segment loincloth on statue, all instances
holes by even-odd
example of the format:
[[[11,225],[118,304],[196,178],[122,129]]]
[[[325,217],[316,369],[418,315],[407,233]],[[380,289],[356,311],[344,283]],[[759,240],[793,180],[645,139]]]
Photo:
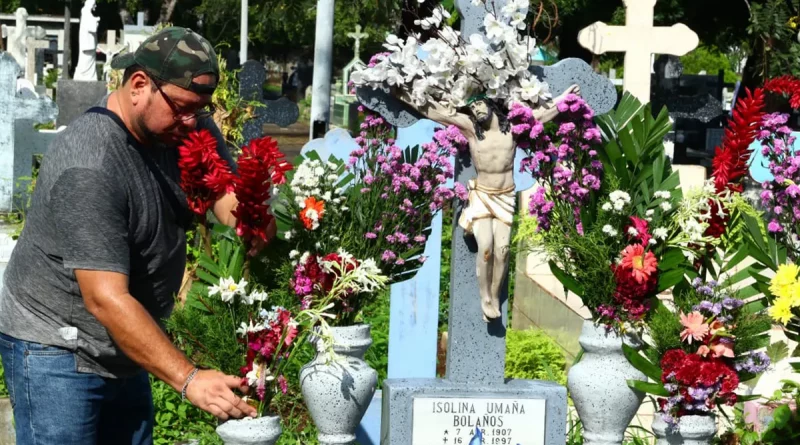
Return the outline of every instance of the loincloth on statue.
[[[516,205],[515,185],[505,189],[496,189],[480,186],[475,179],[469,181],[468,186],[469,194],[467,207],[462,212],[459,219],[459,225],[469,234],[473,234],[473,225],[475,221],[483,219],[495,219],[509,226],[512,226]]]

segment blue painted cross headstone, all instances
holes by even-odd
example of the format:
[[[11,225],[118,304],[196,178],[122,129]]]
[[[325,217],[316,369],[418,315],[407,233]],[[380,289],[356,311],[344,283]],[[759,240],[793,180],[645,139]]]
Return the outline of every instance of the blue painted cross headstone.
[[[428,242],[423,255],[428,259],[413,279],[393,285],[391,289],[390,309],[388,378],[434,378],[436,374],[436,357],[437,347],[442,237],[442,217],[440,213],[433,220]],[[345,161],[358,146],[346,130],[338,128],[328,132],[324,138],[311,141],[302,149],[301,154],[314,150],[323,160],[331,156]],[[362,445],[376,445],[380,442],[381,414],[381,392],[377,391],[357,433],[357,441]],[[434,132],[440,126],[431,120],[421,120],[410,127],[399,129],[396,144],[401,147],[421,145],[432,141]]]
[[[18,160],[17,156],[22,156],[21,152],[27,152],[27,149],[19,150],[15,145],[14,126],[15,121],[22,119],[31,120],[36,123],[47,123],[55,120],[57,113],[57,106],[48,97],[29,97],[23,98],[17,95],[16,91],[17,79],[21,73],[21,68],[9,53],[2,52],[0,56],[0,212],[9,212],[13,210],[13,200],[15,176],[15,164],[21,161],[26,163],[25,159]],[[31,158],[26,162],[32,162]]]
[[[489,427],[497,426],[498,418],[490,414],[490,407],[501,407],[524,415],[506,415],[503,420],[511,429],[511,435],[502,439],[526,445],[564,444],[566,427],[566,389],[553,383],[505,380],[505,334],[507,323],[507,294],[501,297],[501,318],[489,324],[483,322],[475,265],[476,254],[460,226],[455,226],[452,249],[449,336],[447,360],[447,375],[445,379],[421,378],[389,378],[383,384],[381,445],[410,445],[428,443],[458,443],[467,443],[472,437],[476,426],[487,427],[486,440],[499,439]],[[365,92],[361,96],[369,107],[378,110],[392,123],[402,126],[412,126],[419,115],[388,96]],[[485,11],[479,7],[474,7],[469,0],[460,0],[464,37],[480,31]],[[457,161],[456,180],[463,184],[477,176],[475,170],[467,159],[462,158]],[[494,7],[501,8],[505,2],[497,0]]]
[[[248,145],[251,140],[263,137],[263,125],[273,123],[281,127],[287,127],[297,122],[299,115],[299,109],[297,105],[285,97],[270,102],[263,99],[263,87],[267,78],[266,68],[258,61],[251,60],[244,64],[239,74],[240,94],[243,100],[260,102],[263,105],[255,108],[255,117],[246,122],[243,128],[244,144]]]

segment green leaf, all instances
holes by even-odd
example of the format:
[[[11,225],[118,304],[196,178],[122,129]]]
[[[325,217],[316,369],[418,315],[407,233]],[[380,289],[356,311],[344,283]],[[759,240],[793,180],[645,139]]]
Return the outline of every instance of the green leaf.
[[[792,411],[788,405],[782,405],[773,411],[773,420],[769,427],[776,429],[782,429],[791,421],[792,415]]]
[[[550,269],[553,274],[562,284],[566,289],[570,291],[579,296],[583,296],[583,290],[580,284],[572,277],[560,268],[552,259],[549,263]]]
[[[782,360],[789,356],[789,348],[787,343],[783,341],[775,343],[768,346],[766,352],[770,359],[772,363],[777,363]]]
[[[238,280],[243,276],[243,269],[245,258],[246,253],[244,248],[239,244],[237,244],[231,255],[230,262],[228,266],[228,274]]]
[[[630,387],[639,391],[657,396],[664,397],[669,397],[670,393],[664,388],[662,384],[658,383],[651,383],[634,380],[628,380],[627,382]]]
[[[198,278],[204,282],[209,285],[219,285],[219,278],[214,276],[202,269],[198,268],[195,272]]]
[[[662,371],[659,367],[650,362],[648,359],[643,356],[636,350],[623,343],[622,347],[624,355],[633,366],[652,380],[657,382],[661,381]]]
[[[198,261],[198,265],[208,272],[214,276],[218,278],[222,278],[222,272],[219,266],[208,258],[206,255],[202,255]]]
[[[686,273],[686,269],[673,269],[659,275],[658,282],[658,292],[662,292],[674,286],[680,282],[684,277]]]
[[[687,261],[680,248],[670,248],[667,252],[662,255],[662,260],[658,264],[658,269],[662,271],[668,271],[673,269],[680,264]]]

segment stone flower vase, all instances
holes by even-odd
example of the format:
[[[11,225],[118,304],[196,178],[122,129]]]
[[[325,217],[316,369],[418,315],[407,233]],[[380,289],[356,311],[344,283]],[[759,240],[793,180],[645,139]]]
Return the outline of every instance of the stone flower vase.
[[[646,381],[646,376],[631,365],[623,354],[622,347],[623,341],[629,346],[637,348],[641,347],[640,339],[629,336],[622,337],[612,331],[607,332],[604,326],[597,326],[591,321],[585,321],[579,341],[584,351],[582,359],[570,369],[568,376],[568,388],[584,429],[585,445],[613,445],[622,443],[625,431],[636,414],[646,394],[629,388],[627,381],[632,380]]]
[[[373,397],[377,383],[377,372],[368,366],[363,358],[372,341],[370,334],[370,325],[361,325],[331,328],[334,339],[334,359],[329,361],[329,355],[319,345],[316,357],[300,370],[300,383],[303,397],[312,418],[319,431],[318,438],[320,444],[349,444],[355,441],[355,432]]]
[[[279,416],[264,416],[257,418],[248,418],[232,420],[228,420],[217,427],[216,432],[223,440],[226,445],[274,445],[281,435],[282,431],[281,422]]]
[[[655,445],[710,445],[717,432],[717,424],[715,415],[703,416],[697,416],[693,415],[681,417],[677,429],[673,431],[668,430],[668,424],[664,421],[660,415],[656,415],[652,426],[656,439]]]

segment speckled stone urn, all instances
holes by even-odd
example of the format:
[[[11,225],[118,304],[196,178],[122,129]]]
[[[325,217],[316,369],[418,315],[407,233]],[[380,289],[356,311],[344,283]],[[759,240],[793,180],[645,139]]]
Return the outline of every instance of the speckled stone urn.
[[[685,416],[680,418],[677,429],[670,430],[667,423],[662,419],[660,415],[656,415],[652,426],[656,439],[655,445],[710,445],[717,432],[717,426],[716,417],[712,415],[706,416]]]
[[[228,420],[217,427],[216,432],[223,440],[226,445],[274,445],[280,437],[282,431],[280,418],[277,416],[264,416],[256,419],[248,418],[233,420]]]
[[[645,394],[628,387],[627,380],[646,380],[646,376],[631,365],[623,354],[622,343],[635,348],[641,347],[640,339],[632,336],[621,336],[601,325],[596,325],[591,321],[585,321],[579,341],[584,351],[582,359],[570,369],[568,376],[568,388],[584,429],[584,445],[620,445],[623,441],[625,431],[637,412],[644,398]]]
[[[321,445],[350,444],[356,440],[355,432],[371,401],[375,392],[377,383],[377,372],[364,361],[364,355],[372,342],[369,325],[356,325],[356,326],[332,328],[334,341],[334,359],[330,360],[328,354],[318,348],[317,356],[300,370],[300,381],[303,397],[312,418],[319,431],[318,438]]]

